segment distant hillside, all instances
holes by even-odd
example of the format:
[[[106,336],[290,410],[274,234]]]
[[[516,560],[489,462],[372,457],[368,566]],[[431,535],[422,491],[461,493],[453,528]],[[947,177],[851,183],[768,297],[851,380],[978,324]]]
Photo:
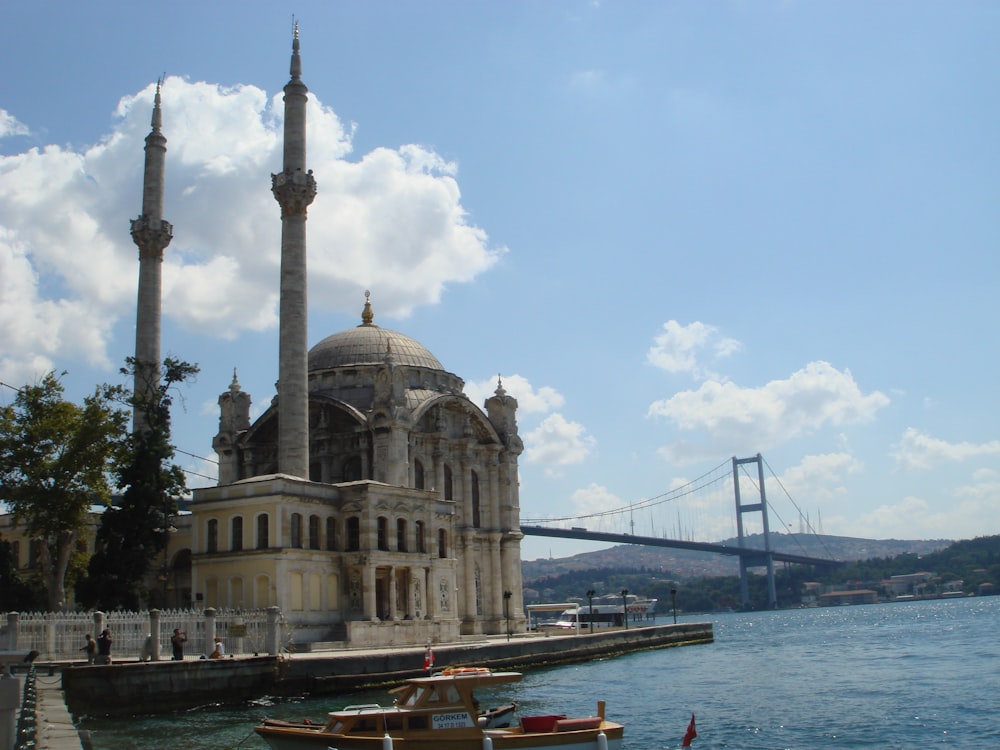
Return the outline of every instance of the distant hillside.
[[[693,551],[633,545],[619,545],[607,549],[554,559],[540,559],[522,562],[522,574],[526,585],[538,580],[571,572],[593,569],[623,568],[655,570],[678,580],[706,576],[734,575],[738,573],[738,560],[734,557]],[[926,555],[951,545],[952,540],[880,540],[821,535],[789,534],[771,534],[772,550],[846,561],[855,561],[909,554]],[[746,537],[746,546],[764,548],[763,534]],[[719,543],[730,546],[737,546],[739,542],[734,538]]]

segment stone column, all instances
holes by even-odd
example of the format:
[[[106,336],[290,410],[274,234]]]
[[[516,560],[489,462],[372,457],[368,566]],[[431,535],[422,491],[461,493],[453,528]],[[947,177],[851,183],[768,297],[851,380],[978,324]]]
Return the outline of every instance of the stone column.
[[[216,632],[216,609],[210,607],[204,610],[205,624],[205,645],[204,654],[211,654],[214,649],[214,643]]]
[[[152,661],[160,661],[160,617],[161,613],[159,609],[154,609],[149,611],[149,629],[151,640],[151,647],[150,656]]]
[[[279,608],[275,606],[267,607],[266,614],[266,626],[265,649],[268,654],[273,656],[278,654],[281,640],[280,623],[280,612]]]

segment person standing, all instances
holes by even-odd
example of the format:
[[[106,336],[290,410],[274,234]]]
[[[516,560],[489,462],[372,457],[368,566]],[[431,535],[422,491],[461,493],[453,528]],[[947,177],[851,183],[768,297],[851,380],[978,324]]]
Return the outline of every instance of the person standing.
[[[112,639],[109,629],[104,629],[96,641],[98,653],[97,664],[107,665],[112,663],[111,657]]]
[[[172,660],[183,660],[183,644],[187,641],[186,632],[182,631],[178,628],[175,628],[171,637],[172,653]]]
[[[94,665],[97,654],[97,644],[92,635],[88,633],[86,636],[86,641],[85,646],[80,650],[86,652],[87,660],[88,665]]]

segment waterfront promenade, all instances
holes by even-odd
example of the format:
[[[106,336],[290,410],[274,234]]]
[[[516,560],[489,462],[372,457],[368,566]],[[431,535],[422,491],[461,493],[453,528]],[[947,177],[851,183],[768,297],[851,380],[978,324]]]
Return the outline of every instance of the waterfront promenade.
[[[190,657],[181,662],[122,662],[107,666],[83,666],[67,663],[50,665],[54,675],[46,676],[49,665],[39,665],[38,747],[53,750],[79,750],[86,747],[86,737],[77,736],[70,715],[120,715],[162,712],[221,702],[235,703],[265,695],[336,694],[389,683],[424,674],[425,647],[345,649],[273,656],[244,656],[215,660]],[[709,643],[714,639],[712,623],[681,623],[575,633],[536,633],[474,638],[433,646],[435,667],[470,665],[517,670],[605,658],[635,651]],[[47,734],[42,745],[43,725]],[[46,692],[44,706],[40,697]]]

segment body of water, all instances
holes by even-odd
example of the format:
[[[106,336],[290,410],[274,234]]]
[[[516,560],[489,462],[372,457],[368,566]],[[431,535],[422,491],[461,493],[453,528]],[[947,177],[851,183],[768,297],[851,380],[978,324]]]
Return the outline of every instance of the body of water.
[[[716,626],[714,644],[636,653],[616,658],[527,672],[524,681],[503,694],[480,696],[485,706],[516,699],[523,714],[540,713],[594,714],[598,698],[606,700],[608,718],[626,725],[626,750],[678,748],[692,713],[697,717],[698,736],[693,750],[719,748],[775,750],[817,750],[821,748],[873,748],[895,750],[942,747],[971,750],[1000,748],[1000,597],[992,597],[710,616]],[[215,706],[171,715],[120,720],[84,720],[83,727],[92,730],[95,750],[188,750],[267,747],[250,731],[262,716],[320,719],[327,710],[354,702],[386,702],[386,691],[339,697],[287,699],[234,708]]]

